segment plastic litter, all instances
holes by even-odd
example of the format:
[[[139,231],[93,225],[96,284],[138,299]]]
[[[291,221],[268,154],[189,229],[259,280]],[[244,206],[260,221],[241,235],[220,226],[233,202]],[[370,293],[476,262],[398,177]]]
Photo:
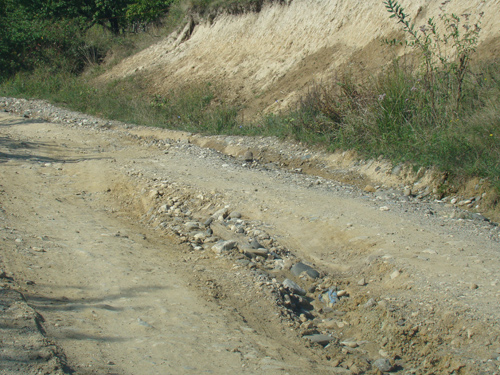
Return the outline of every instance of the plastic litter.
[[[337,291],[332,287],[330,288],[329,288],[327,292],[320,295],[319,296],[319,300],[324,303],[331,307],[339,300],[338,298]]]

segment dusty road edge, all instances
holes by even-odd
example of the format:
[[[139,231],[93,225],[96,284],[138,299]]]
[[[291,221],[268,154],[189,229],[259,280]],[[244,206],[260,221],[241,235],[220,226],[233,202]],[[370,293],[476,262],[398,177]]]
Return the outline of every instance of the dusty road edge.
[[[375,192],[379,190],[395,189],[406,195],[425,201],[435,200],[453,205],[462,219],[477,219],[500,223],[499,196],[487,179],[474,178],[467,181],[448,181],[449,175],[431,168],[421,168],[416,171],[411,165],[405,164],[394,165],[390,162],[381,158],[369,160],[361,160],[355,151],[350,151],[330,153],[314,147],[308,148],[298,143],[263,137],[217,136],[207,136],[181,131],[144,127],[103,119],[58,107],[43,100],[34,100],[0,97],[0,110],[28,118],[39,119],[57,123],[113,129],[121,129],[136,137],[153,143],[158,140],[158,131],[162,132],[160,137],[191,143],[204,148],[209,148],[234,158],[254,160],[262,164],[271,164],[279,168],[294,172],[333,180],[354,186],[367,192]]]

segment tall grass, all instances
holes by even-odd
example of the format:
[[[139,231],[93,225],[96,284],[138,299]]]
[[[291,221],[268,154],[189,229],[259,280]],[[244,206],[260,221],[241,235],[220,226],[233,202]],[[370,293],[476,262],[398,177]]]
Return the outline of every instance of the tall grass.
[[[450,85],[455,84],[442,72],[438,73],[443,76],[436,81],[432,94],[423,84],[422,73],[412,65],[397,60],[377,77],[356,83],[348,76],[330,83],[314,84],[292,112],[278,117],[273,115],[273,127],[287,129],[286,134],[301,141],[306,137],[310,140],[321,143],[329,149],[355,149],[367,157],[377,157],[381,155],[395,162],[410,162],[417,166],[434,166],[455,176],[472,177],[487,177],[500,188],[500,61],[477,66],[463,83],[460,109],[456,108],[456,98]],[[435,108],[430,104],[434,100]]]
[[[77,76],[67,73],[53,74],[41,68],[31,73],[20,73],[0,86],[0,95],[5,96],[45,99],[74,110],[98,116],[130,123],[213,134],[231,132],[239,127],[237,120],[239,108],[225,103],[219,98],[220,88],[208,83],[186,86],[173,90],[166,95],[146,95],[147,81],[137,77],[114,81],[110,83],[97,86],[88,82],[84,76]]]

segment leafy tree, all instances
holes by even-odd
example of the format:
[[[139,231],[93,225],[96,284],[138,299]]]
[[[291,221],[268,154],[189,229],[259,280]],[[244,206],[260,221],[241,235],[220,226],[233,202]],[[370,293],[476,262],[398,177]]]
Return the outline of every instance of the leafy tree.
[[[93,0],[89,1],[79,0],[51,0],[47,1],[33,0],[20,0],[31,4],[30,7],[42,12],[47,17],[62,19],[78,19],[81,24],[82,28],[88,29],[94,25],[98,24],[110,30],[116,35],[121,32],[132,23],[137,22],[150,22],[167,12],[170,6],[175,0]]]
[[[116,35],[121,33],[129,26],[138,22],[149,23],[168,11],[170,6],[175,0],[18,0],[0,0],[0,79],[5,78],[21,70],[30,70],[47,63],[53,69],[63,68],[78,72],[84,65],[84,59],[81,54],[84,33],[96,24],[106,28]]]
[[[154,21],[159,18],[160,15],[167,13],[170,7],[174,0],[139,0],[131,3],[127,6],[126,13],[127,20],[131,23],[137,22],[142,23],[149,23]]]
[[[131,1],[123,0],[93,0],[92,19],[93,23],[97,23],[109,28],[115,35],[120,33],[120,31],[126,26],[126,17],[125,19],[127,5]]]
[[[48,17],[36,7],[33,1],[13,0],[1,0],[3,5],[0,14],[0,79],[5,78],[20,70],[30,70],[49,62],[52,69],[65,68],[72,70],[77,70],[81,68],[78,58],[78,45],[80,41],[80,24],[73,19],[65,19],[55,20]]]

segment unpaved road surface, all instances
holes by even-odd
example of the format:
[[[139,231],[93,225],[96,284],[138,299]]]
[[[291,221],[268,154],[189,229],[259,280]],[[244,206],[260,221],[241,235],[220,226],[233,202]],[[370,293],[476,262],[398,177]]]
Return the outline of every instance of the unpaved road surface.
[[[0,282],[0,373],[52,374],[59,373],[94,374],[275,374],[346,374],[394,372],[404,374],[498,374],[500,363],[499,322],[500,240],[498,227],[482,218],[460,219],[454,207],[429,199],[417,199],[392,189],[367,192],[340,182],[291,171],[252,157],[234,158],[191,143],[187,134],[130,126],[51,122],[0,112]],[[310,267],[300,274],[296,264]],[[240,139],[239,146],[244,152],[246,139]],[[289,280],[305,290],[294,289]]]

